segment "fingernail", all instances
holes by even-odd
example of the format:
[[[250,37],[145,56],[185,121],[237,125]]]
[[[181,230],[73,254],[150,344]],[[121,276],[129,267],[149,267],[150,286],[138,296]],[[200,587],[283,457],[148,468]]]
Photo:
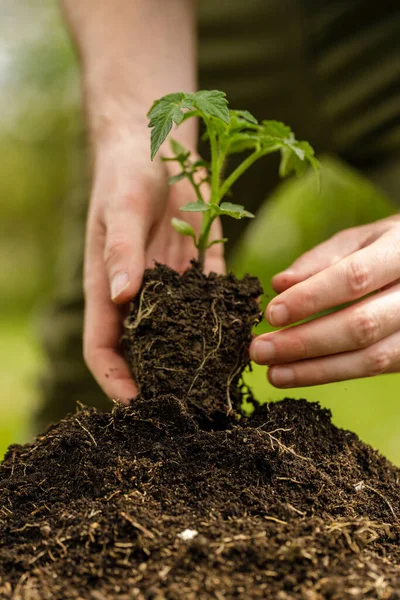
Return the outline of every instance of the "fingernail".
[[[281,326],[285,324],[289,319],[289,315],[287,307],[283,304],[278,303],[269,308],[267,312],[268,316],[267,318],[271,325],[276,326]]]
[[[111,297],[113,301],[116,298],[128,287],[130,282],[129,277],[127,273],[118,273],[113,279],[111,285]]]
[[[270,378],[273,384],[279,387],[290,387],[290,385],[294,384],[295,378],[293,369],[288,367],[274,367],[270,372]]]
[[[251,351],[252,359],[259,364],[268,364],[275,356],[275,349],[274,344],[270,341],[260,339],[254,342],[251,347]]]

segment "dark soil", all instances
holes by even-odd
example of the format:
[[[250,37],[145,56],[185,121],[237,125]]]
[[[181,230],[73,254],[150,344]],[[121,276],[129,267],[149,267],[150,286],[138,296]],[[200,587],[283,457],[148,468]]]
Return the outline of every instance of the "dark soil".
[[[252,277],[240,282],[233,277],[204,276],[194,266],[183,277],[162,266],[146,274],[141,297],[127,321],[126,349],[142,391],[129,409],[116,405],[111,414],[85,408],[57,423],[31,444],[11,446],[0,468],[0,600],[229,600],[233,599],[298,600],[400,600],[400,471],[351,433],[333,427],[329,412],[305,401],[286,400],[256,408],[252,417],[237,418],[243,391],[237,388],[241,367],[248,363],[247,348],[253,323],[259,318],[256,298],[262,290]]]
[[[112,415],[85,408],[55,425],[31,445],[11,446],[0,470],[0,598],[17,600],[194,599],[349,600],[373,599],[400,600],[400,524],[399,471],[353,434],[332,426],[329,412],[305,401],[286,400],[259,408],[253,417],[231,422],[226,430],[202,431],[195,420],[174,396],[154,400],[139,398],[131,408],[115,407]],[[182,539],[187,528],[197,533],[191,540]]]
[[[189,411],[205,421],[224,421],[224,416],[240,408],[242,397],[238,384],[242,372],[249,362],[248,349],[252,334],[252,328],[262,318],[257,300],[263,291],[257,278],[247,275],[240,281],[232,273],[221,277],[212,272],[208,277],[200,271],[197,264],[193,264],[183,275],[164,265],[146,270],[141,293],[131,305],[129,315],[125,322],[125,333],[123,343],[126,359],[145,398],[156,398],[161,394],[178,395],[188,407]]]

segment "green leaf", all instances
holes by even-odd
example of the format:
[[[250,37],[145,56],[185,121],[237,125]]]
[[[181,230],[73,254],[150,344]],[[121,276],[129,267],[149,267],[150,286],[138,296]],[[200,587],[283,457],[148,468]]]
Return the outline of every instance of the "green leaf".
[[[224,243],[228,241],[228,238],[222,238],[220,239],[214,240],[209,243],[207,247],[208,248],[209,248],[214,245],[220,243]]]
[[[180,210],[186,212],[205,212],[209,211],[212,207],[208,204],[200,201],[195,201],[197,202],[190,202],[180,207]]]
[[[185,221],[176,218],[172,218],[171,223],[175,230],[179,233],[183,235],[190,236],[196,241],[196,236],[195,232],[193,228],[190,224]]]
[[[319,171],[320,167],[319,161],[315,158],[312,146],[307,141],[298,141],[294,139],[287,139],[281,151],[281,160],[279,172],[281,177],[285,177],[293,172],[298,176],[301,176],[306,170],[309,164],[311,165],[318,179],[318,188],[320,185]]]
[[[179,143],[178,141],[173,138],[170,138],[170,143],[171,149],[175,156],[178,156],[190,154],[184,147],[184,146]]]
[[[230,112],[231,118],[236,117],[240,118],[248,123],[252,124],[257,125],[258,123],[257,119],[248,111],[246,110],[230,110]]]
[[[230,122],[230,118],[228,106],[228,102],[226,98],[226,94],[224,92],[216,90],[201,90],[193,94],[188,94],[187,96],[188,100],[192,101],[194,106],[206,116],[209,117],[214,117],[221,120],[227,124]]]
[[[233,154],[242,152],[246,150],[252,149],[256,149],[260,146],[260,142],[259,137],[256,133],[244,132],[235,132],[230,135],[227,142],[227,148],[226,152],[227,156]]]
[[[206,161],[203,159],[199,159],[192,163],[192,166],[196,169],[203,168],[210,169],[210,163]]]
[[[249,218],[254,218],[255,215],[245,210],[243,206],[235,204],[228,202],[222,202],[219,206],[212,204],[213,208],[215,209],[217,213],[223,215],[223,214],[228,215],[234,218],[239,219],[246,217]]]
[[[281,160],[279,169],[279,173],[281,177],[285,177],[294,172],[297,176],[301,176],[307,168],[307,163],[303,160],[290,148],[286,146],[281,149]]]
[[[183,179],[187,176],[187,173],[184,171],[174,176],[169,177],[168,181],[169,183],[169,185],[173,185],[177,183]]]
[[[148,114],[149,120],[149,127],[152,128],[151,137],[151,159],[153,160],[161,145],[165,140],[171,130],[173,123],[181,124],[184,114],[181,109],[181,105],[185,98],[185,93],[173,93],[167,95],[160,99],[155,101]]]
[[[281,138],[283,139],[288,138],[293,135],[291,129],[283,123],[279,121],[271,120],[263,120],[262,123],[264,134],[275,137]]]
[[[182,92],[169,94],[154,102],[148,114],[149,120],[149,127],[152,128],[151,137],[151,159],[153,160],[160,147],[170,132],[174,123],[178,125],[189,116],[196,116],[200,112],[203,117],[213,117],[227,124],[230,122],[230,118],[227,99],[225,93],[217,90],[201,90],[195,93],[186,94]]]

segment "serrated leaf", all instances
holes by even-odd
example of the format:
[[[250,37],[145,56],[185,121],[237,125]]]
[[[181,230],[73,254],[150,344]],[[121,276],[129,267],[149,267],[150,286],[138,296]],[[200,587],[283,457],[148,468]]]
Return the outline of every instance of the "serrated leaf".
[[[179,107],[175,107],[172,112],[172,114],[171,116],[173,121],[178,125],[182,122],[184,117],[184,113]]]
[[[184,179],[187,175],[186,172],[182,172],[178,174],[170,177],[168,178],[169,185],[173,185]]]
[[[173,123],[179,124],[183,121],[184,114],[180,107],[185,98],[185,93],[173,93],[165,96],[159,100],[155,101],[148,114],[149,120],[149,127],[152,128],[151,135],[151,159],[153,160],[161,145],[165,140],[171,130]]]
[[[170,138],[170,145],[171,149],[175,156],[184,155],[188,154],[188,152],[184,147],[184,146],[179,143],[176,139],[172,138]]]
[[[201,202],[202,201],[197,201],[195,202],[190,202],[180,207],[180,210],[186,212],[205,212],[209,211],[211,207],[209,204]]]
[[[227,150],[227,155],[238,153],[246,150],[258,148],[260,145],[259,136],[253,133],[245,132],[235,132],[229,136]]]
[[[217,90],[201,90],[195,93],[186,94],[182,92],[169,94],[154,102],[148,114],[149,120],[149,127],[152,128],[151,137],[151,159],[153,160],[161,145],[165,140],[172,128],[173,122],[177,125],[190,116],[195,116],[199,112],[206,117],[213,117],[222,122],[229,124],[230,119],[227,99],[225,93]],[[190,115],[183,111],[188,110]]]
[[[258,123],[257,119],[248,111],[246,110],[230,110],[230,113],[231,117],[238,117],[246,121],[251,124],[257,125]]]
[[[246,217],[251,218],[255,218],[253,214],[244,209],[244,206],[227,202],[222,202],[216,209],[219,215],[225,214],[237,219],[240,219]],[[215,209],[215,205],[214,206]]]
[[[283,123],[279,121],[271,120],[263,120],[262,123],[263,129],[265,134],[271,136],[285,139],[293,135],[291,129]]]
[[[279,173],[281,177],[285,177],[294,172],[297,176],[301,176],[305,171],[307,167],[307,163],[303,160],[289,147],[286,146],[281,149],[281,160],[279,169]]]
[[[215,117],[221,120],[227,124],[229,124],[230,120],[228,105],[225,92],[217,90],[201,90],[193,94],[188,95],[188,99],[193,101],[195,107],[209,117]]]
[[[307,141],[286,140],[285,144],[281,151],[280,176],[284,177],[293,172],[298,176],[301,176],[307,169],[308,165],[311,165],[317,176],[318,182],[318,188],[320,184],[319,173],[319,162],[314,155],[314,151],[311,145]]]
[[[285,145],[285,141],[282,139],[278,137],[274,137],[267,135],[261,135],[259,139],[260,139],[260,145],[263,150],[263,151],[267,152],[268,151],[273,152],[280,149]]]
[[[179,233],[183,235],[190,236],[196,241],[196,236],[195,232],[193,228],[190,224],[185,221],[176,218],[172,218],[171,223],[175,230]]]

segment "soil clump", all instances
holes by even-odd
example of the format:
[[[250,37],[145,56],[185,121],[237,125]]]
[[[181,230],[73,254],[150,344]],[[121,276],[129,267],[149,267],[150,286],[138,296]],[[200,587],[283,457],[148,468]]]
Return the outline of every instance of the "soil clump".
[[[123,349],[134,378],[145,397],[156,398],[160,395],[172,394],[179,397],[187,406],[189,411],[205,422],[224,422],[224,417],[234,410],[240,410],[242,395],[239,385],[241,374],[250,361],[248,351],[254,325],[260,321],[261,315],[258,300],[263,291],[258,279],[247,275],[239,281],[232,273],[222,277],[214,273],[207,276],[200,270],[197,263],[193,262],[191,267],[181,275],[163,264],[145,271],[141,292],[131,304],[129,314],[124,323]]]

